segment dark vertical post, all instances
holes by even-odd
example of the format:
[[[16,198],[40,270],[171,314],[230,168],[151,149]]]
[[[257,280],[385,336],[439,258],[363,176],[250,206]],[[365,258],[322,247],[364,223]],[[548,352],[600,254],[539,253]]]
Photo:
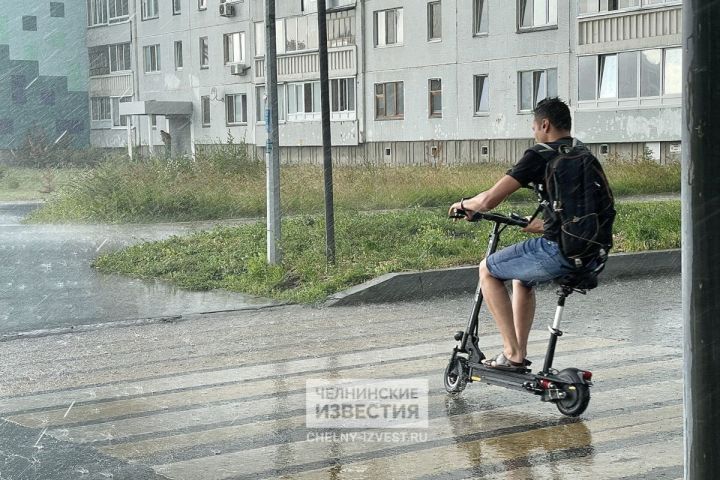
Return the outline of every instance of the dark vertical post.
[[[266,177],[267,223],[267,259],[269,264],[274,265],[281,263],[281,247],[280,173],[279,148],[279,129],[278,106],[276,39],[275,6],[275,0],[265,0],[265,7],[266,53],[265,57],[266,69],[266,92],[267,96],[266,121],[267,140],[266,147]]]
[[[720,129],[720,20],[720,0],[684,0],[683,5],[683,114],[682,229],[683,305],[684,327],[685,479],[715,479],[720,471],[720,348],[720,237],[720,145],[717,140]]]
[[[331,146],[330,107],[330,87],[329,78],[326,13],[326,0],[318,0],[318,18],[319,52],[322,122],[323,153],[325,204],[326,232],[326,255],[328,264],[335,264],[335,247],[334,224],[333,195],[332,155]]]

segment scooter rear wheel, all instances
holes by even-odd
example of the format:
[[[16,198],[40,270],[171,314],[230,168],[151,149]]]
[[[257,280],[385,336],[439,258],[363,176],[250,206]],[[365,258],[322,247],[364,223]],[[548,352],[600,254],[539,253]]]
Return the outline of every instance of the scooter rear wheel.
[[[567,416],[576,417],[582,414],[588,407],[590,399],[590,391],[587,385],[581,383],[567,384],[563,389],[567,395],[564,399],[556,401],[556,406],[561,413]]]
[[[444,373],[444,385],[447,392],[453,394],[457,394],[463,391],[467,385],[468,375],[468,371],[467,360],[463,357],[455,356],[455,358],[449,361]]]

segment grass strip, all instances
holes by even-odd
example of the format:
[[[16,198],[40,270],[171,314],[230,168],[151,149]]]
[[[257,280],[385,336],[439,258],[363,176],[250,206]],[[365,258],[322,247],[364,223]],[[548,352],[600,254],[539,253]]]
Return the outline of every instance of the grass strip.
[[[445,209],[413,209],[399,212],[367,213],[340,211],[336,217],[337,264],[331,268],[325,264],[324,222],[322,216],[303,216],[284,220],[282,227],[283,263],[277,267],[266,264],[265,223],[260,223],[229,228],[220,228],[183,237],[173,237],[164,241],[140,244],[99,257],[93,265],[102,272],[123,274],[138,278],[161,279],[181,287],[196,290],[224,289],[303,303],[321,302],[328,295],[386,273],[475,264],[483,257],[491,224],[447,220]],[[680,201],[619,204],[615,230],[615,252],[626,252],[675,248],[680,247]],[[502,236],[502,246],[517,242],[529,236],[510,227]]]
[[[263,216],[265,211],[265,164],[249,162],[234,164],[222,157],[195,161],[154,159],[141,162],[113,161],[79,175],[56,195],[42,208],[31,215],[28,222],[72,222],[131,223],[206,220]],[[373,210],[424,207],[444,207],[460,197],[473,195],[487,189],[504,175],[509,166],[494,164],[465,165],[436,167],[424,166],[384,167],[373,166],[335,167],[334,172],[334,194],[336,207],[341,210]],[[661,165],[651,161],[606,162],[605,167],[615,195],[672,193],[680,191],[680,163]],[[281,170],[281,200],[283,214],[296,215],[321,213],[323,209],[323,176],[321,166],[283,166]],[[514,195],[515,199],[533,200],[532,192],[524,190]]]

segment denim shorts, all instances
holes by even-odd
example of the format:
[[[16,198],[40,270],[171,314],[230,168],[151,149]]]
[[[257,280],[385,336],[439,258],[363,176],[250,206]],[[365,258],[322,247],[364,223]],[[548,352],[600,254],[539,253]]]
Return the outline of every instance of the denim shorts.
[[[486,263],[489,273],[494,277],[501,280],[519,280],[527,287],[532,287],[540,283],[547,282],[564,275],[575,271],[575,267],[561,252],[557,243],[541,237],[531,239],[512,245],[494,253],[486,258]]]

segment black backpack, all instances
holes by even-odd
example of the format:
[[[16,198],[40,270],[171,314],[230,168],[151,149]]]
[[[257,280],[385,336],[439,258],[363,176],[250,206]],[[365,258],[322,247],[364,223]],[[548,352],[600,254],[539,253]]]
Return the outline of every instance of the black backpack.
[[[594,260],[604,263],[613,244],[612,229],[616,214],[612,191],[599,161],[585,145],[574,139],[572,145],[562,145],[556,150],[545,144],[539,144],[533,149],[548,160],[545,175],[545,188],[549,204],[545,211],[559,219],[560,224],[559,247],[563,254],[578,267],[586,266]]]

